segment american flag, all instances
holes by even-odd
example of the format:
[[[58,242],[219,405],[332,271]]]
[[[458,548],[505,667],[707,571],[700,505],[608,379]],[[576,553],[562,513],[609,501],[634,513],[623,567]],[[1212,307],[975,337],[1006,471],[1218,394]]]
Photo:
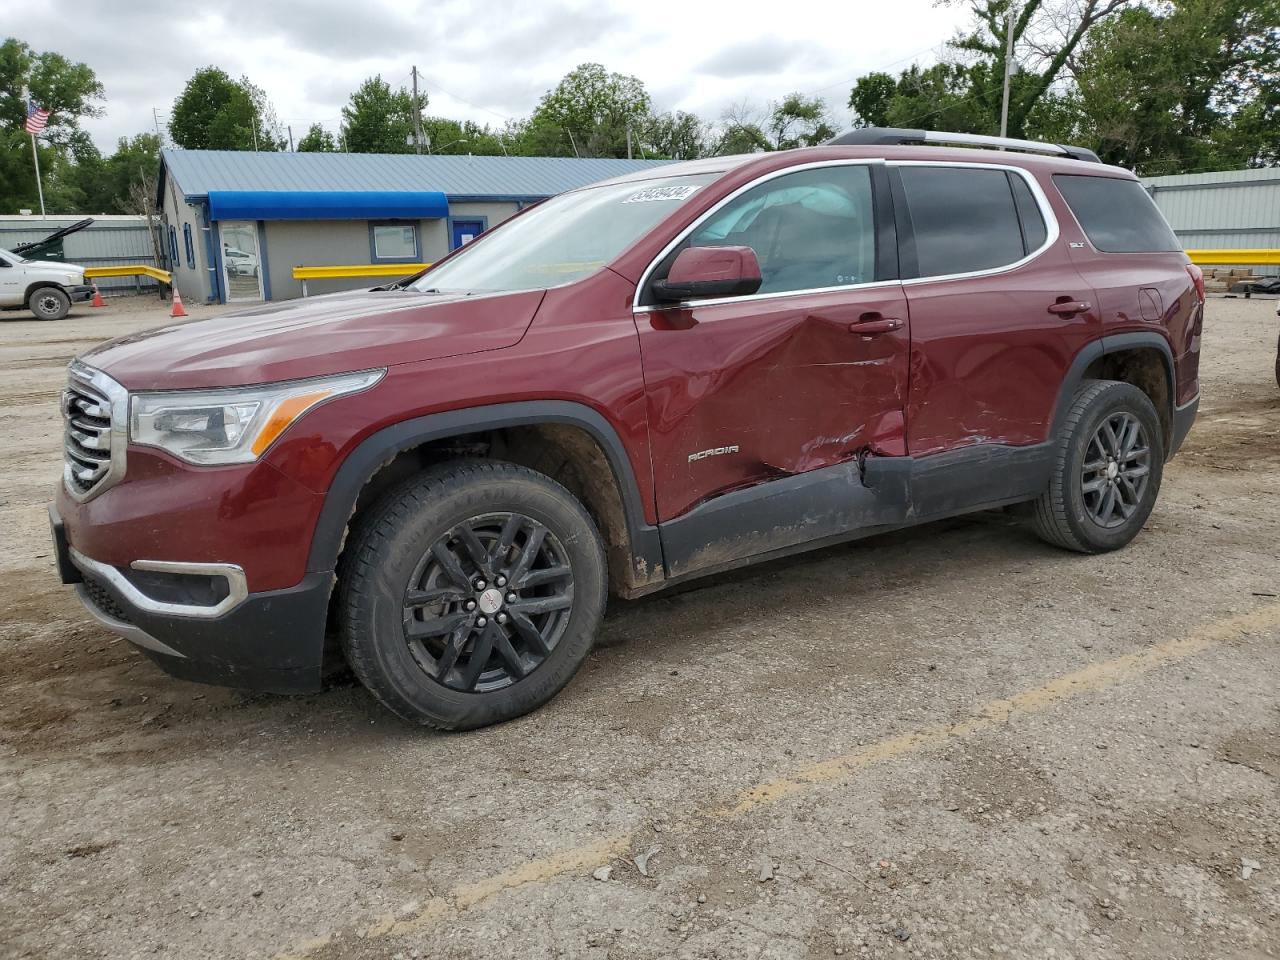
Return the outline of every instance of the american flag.
[[[32,99],[28,98],[28,113],[24,128],[26,132],[34,135],[43,130],[48,122],[50,111],[42,108]]]

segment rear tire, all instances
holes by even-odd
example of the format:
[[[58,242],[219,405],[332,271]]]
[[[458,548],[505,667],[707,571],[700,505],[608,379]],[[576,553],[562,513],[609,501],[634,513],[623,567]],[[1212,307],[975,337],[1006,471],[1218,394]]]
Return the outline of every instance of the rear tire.
[[[354,673],[382,704],[407,720],[445,730],[471,729],[512,719],[542,706],[568,683],[590,652],[606,603],[607,571],[602,541],[587,511],[562,485],[525,467],[499,462],[465,459],[435,467],[385,496],[354,533],[340,589],[340,640]]]
[[[1115,381],[1085,381],[1074,397],[1058,442],[1049,489],[1034,503],[1033,527],[1043,540],[1065,549],[1092,554],[1118,549],[1129,543],[1143,527],[1154,506],[1160,486],[1165,455],[1163,430],[1155,408],[1146,393],[1131,384]]]
[[[28,299],[28,308],[36,319],[44,321],[55,321],[64,318],[69,312],[71,306],[69,296],[61,289],[54,287],[40,287],[33,291]]]

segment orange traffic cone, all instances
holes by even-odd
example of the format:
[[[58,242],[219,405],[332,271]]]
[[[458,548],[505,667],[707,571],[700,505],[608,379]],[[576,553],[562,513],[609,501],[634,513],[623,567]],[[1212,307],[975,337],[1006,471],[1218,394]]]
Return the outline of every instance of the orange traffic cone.
[[[93,283],[93,297],[91,303],[91,307],[105,307],[106,303],[100,293],[96,283]]]
[[[187,317],[188,315],[184,308],[179,290],[175,285],[172,292],[172,299],[171,318],[176,318]]]

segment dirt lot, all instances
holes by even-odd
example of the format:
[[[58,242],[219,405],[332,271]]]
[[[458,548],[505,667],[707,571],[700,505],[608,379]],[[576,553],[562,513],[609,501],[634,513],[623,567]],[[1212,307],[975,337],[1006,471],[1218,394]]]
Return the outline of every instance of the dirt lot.
[[[999,513],[957,520],[722,577],[681,593],[613,607],[599,648],[570,688],[539,714],[478,734],[438,735],[397,722],[355,686],[291,700],[178,683],[94,625],[52,572],[43,507],[60,470],[55,398],[68,358],[95,340],[162,322],[161,308],[83,310],[61,323],[0,322],[0,434],[3,438],[0,670],[0,955],[7,957],[619,958],[980,957],[1264,958],[1280,955],[1280,504],[1280,393],[1274,380],[1275,301],[1211,300],[1206,328],[1202,415],[1184,453],[1172,464],[1150,526],[1127,551],[1092,559],[1050,550]]]

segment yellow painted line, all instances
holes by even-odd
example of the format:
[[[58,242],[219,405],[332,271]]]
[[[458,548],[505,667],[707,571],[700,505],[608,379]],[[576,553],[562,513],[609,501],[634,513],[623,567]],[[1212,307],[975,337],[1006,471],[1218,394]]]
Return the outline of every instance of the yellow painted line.
[[[432,265],[428,263],[397,263],[391,264],[340,265],[316,266],[295,266],[292,270],[292,277],[297,280],[346,278],[355,277],[403,277],[411,275]]]
[[[1280,265],[1280,249],[1254,248],[1245,249],[1189,249],[1185,251],[1194,264],[1205,266]]]
[[[84,273],[87,278],[122,277],[129,276],[146,276],[165,283],[172,283],[171,273],[167,271],[145,264],[136,264],[134,265],[101,266],[85,268]]]
[[[1162,642],[1135,653],[1090,665],[1008,698],[992,700],[980,706],[971,718],[951,724],[939,724],[897,735],[811,765],[789,775],[748,788],[727,803],[689,817],[672,829],[685,832],[696,829],[696,817],[734,818],[789,798],[812,793],[827,785],[841,781],[866,767],[924,751],[951,740],[1005,724],[1016,716],[1040,713],[1063,701],[1086,694],[1103,691],[1123,681],[1134,679],[1162,666],[1187,659],[1219,643],[1280,626],[1280,603],[1266,605],[1204,626],[1184,637]],[[631,851],[634,834],[617,832],[589,843],[526,862],[484,879],[456,886],[449,894],[431,900],[410,917],[384,916],[360,932],[364,939],[396,936],[428,927],[449,914],[464,911],[504,891],[551,880],[568,873],[583,872]],[[275,960],[304,960],[332,941],[332,934],[304,942],[276,955]]]

